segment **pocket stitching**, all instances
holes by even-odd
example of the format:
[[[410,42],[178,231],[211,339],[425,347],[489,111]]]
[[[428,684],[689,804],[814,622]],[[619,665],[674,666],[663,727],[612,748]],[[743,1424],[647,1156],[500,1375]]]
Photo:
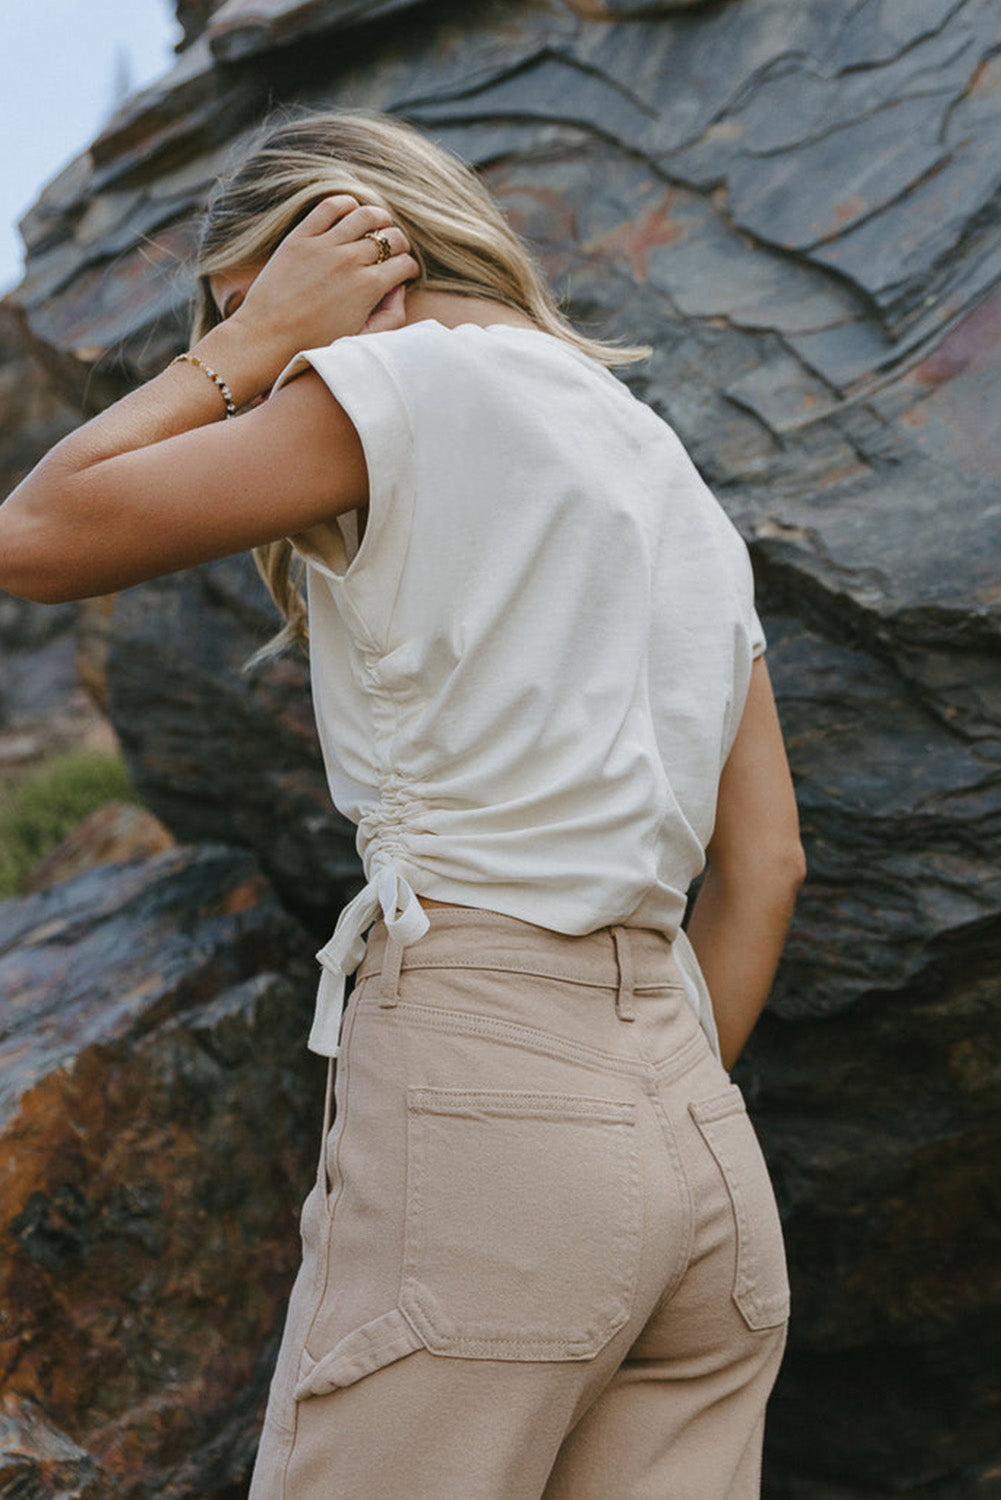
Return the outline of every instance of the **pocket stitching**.
[[[730,1117],[747,1113],[746,1104],[739,1086],[732,1084],[725,1091],[703,1100],[689,1102],[689,1110],[723,1176],[734,1214],[737,1231],[736,1271],[733,1292],[733,1298],[749,1326],[755,1330],[782,1325],[789,1316],[790,1298],[787,1277],[784,1289],[765,1297],[755,1290],[753,1278],[747,1268],[745,1249],[749,1250],[753,1243],[746,1202],[733,1159],[728,1154],[725,1141],[718,1136],[714,1138],[709,1126]]]
[[[689,1101],[689,1110],[698,1123],[715,1121],[733,1114],[746,1113],[746,1103],[738,1085],[730,1083],[726,1089],[705,1099]]]
[[[421,1191],[426,1167],[427,1131],[411,1131],[410,1156],[413,1173],[408,1170],[404,1271],[398,1304],[432,1353],[466,1357],[557,1359],[592,1358],[629,1319],[638,1271],[638,1252],[642,1231],[638,1157],[634,1132],[637,1106],[631,1102],[519,1091],[454,1090],[413,1087],[408,1089],[408,1117],[412,1122],[423,1114],[454,1115],[455,1109],[422,1107],[422,1100],[447,1106],[470,1102],[515,1117],[541,1111],[551,1120],[578,1119],[629,1132],[620,1149],[623,1213],[611,1238],[608,1266],[627,1268],[614,1282],[588,1328],[577,1337],[543,1330],[531,1337],[505,1338],[485,1331],[490,1325],[466,1325],[475,1331],[460,1332],[420,1275],[427,1274],[426,1229],[429,1221]],[[454,1325],[443,1330],[442,1322]]]
[[[416,1004],[401,1000],[388,1014],[398,1021],[407,1022],[449,1034],[482,1036],[532,1052],[579,1064],[603,1072],[611,1069],[632,1076],[642,1076],[648,1066],[640,1059],[600,1050],[521,1023],[437,1007]],[[360,1019],[373,1019],[381,1014],[369,1009]]]

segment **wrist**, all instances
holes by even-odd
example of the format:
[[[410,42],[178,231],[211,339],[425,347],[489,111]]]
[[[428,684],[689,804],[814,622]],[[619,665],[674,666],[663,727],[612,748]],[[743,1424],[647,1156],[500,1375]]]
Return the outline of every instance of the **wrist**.
[[[278,341],[270,341],[257,330],[250,330],[238,322],[235,314],[205,334],[189,351],[219,374],[230,389],[235,406],[239,409],[258,396],[268,391],[295,351],[287,354],[284,345],[279,346]]]
[[[224,402],[227,417],[237,416],[237,409],[233,400],[231,391],[228,385],[218,373],[196,354],[185,352],[176,356],[171,364],[189,363],[203,372],[219,390]]]

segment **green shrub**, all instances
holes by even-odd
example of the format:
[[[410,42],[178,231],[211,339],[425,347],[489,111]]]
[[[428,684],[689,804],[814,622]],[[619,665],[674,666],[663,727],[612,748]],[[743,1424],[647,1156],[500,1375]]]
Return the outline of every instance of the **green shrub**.
[[[111,800],[134,802],[139,800],[131,786],[121,757],[79,748],[55,755],[33,774],[0,789],[0,900],[17,895],[25,877],[77,824],[98,807]]]

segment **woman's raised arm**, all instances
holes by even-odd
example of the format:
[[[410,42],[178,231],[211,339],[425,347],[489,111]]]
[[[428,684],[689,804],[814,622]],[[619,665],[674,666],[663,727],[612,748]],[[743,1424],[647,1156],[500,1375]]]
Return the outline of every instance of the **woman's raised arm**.
[[[158,575],[279,539],[367,501],[367,476],[362,446],[352,423],[318,376],[310,372],[276,392],[274,398],[228,422],[221,393],[201,369],[177,363],[54,446],[0,508],[0,587],[26,598],[51,603],[115,591]],[[403,286],[419,269],[405,248],[381,261],[367,231],[388,228],[389,214],[343,196],[323,200],[283,241],[252,282],[240,308],[200,340],[193,352],[226,380],[238,408],[267,390],[299,349],[322,346],[343,335],[403,325]],[[393,228],[394,251],[407,244],[400,230]]]

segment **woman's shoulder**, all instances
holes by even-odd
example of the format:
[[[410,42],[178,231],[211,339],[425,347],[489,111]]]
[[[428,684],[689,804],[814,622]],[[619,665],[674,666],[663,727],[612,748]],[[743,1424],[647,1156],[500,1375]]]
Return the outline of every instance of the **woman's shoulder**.
[[[567,390],[568,383],[582,393],[592,392],[597,398],[622,400],[644,407],[613,372],[565,338],[538,327],[505,323],[465,322],[449,326],[433,318],[424,318],[397,329],[359,334],[351,342],[363,343],[404,379],[454,385],[457,396],[475,400],[477,393],[508,386],[513,397],[530,394],[534,400],[548,388]]]

